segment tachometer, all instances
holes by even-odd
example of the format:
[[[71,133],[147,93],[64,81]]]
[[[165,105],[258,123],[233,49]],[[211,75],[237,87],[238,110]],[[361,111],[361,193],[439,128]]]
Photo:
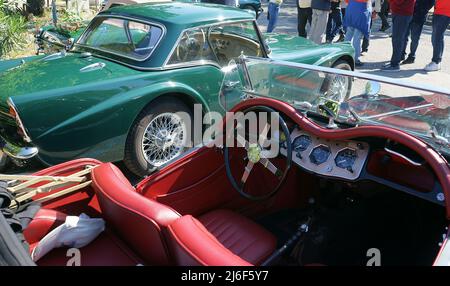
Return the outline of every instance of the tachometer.
[[[353,149],[347,148],[338,152],[338,153],[335,159],[335,163],[337,167],[344,169],[346,169],[351,172],[353,171],[353,166],[357,158],[357,154],[355,150]]]
[[[293,143],[293,150],[298,152],[302,152],[306,150],[310,145],[312,141],[310,137],[306,135],[302,135],[296,138],[295,139]]]
[[[331,153],[331,151],[329,147],[324,145],[320,145],[320,146],[315,147],[312,151],[309,157],[311,162],[316,165],[319,165],[327,161]]]

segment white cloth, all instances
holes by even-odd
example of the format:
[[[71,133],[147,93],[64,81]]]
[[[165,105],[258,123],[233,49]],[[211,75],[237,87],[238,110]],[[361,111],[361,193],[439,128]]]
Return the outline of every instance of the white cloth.
[[[55,248],[63,247],[76,248],[80,248],[86,246],[98,236],[105,229],[105,223],[103,219],[99,218],[91,218],[85,214],[81,214],[79,217],[75,216],[67,216],[64,224],[60,225],[45,236],[34,249],[31,255],[33,261],[37,261]]]
[[[311,1],[313,0],[298,0],[298,4],[300,8],[310,8],[311,6]]]

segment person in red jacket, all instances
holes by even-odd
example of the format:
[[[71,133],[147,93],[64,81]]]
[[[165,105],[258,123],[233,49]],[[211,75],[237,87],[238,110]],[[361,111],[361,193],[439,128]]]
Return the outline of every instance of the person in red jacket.
[[[405,55],[402,53],[406,49],[408,28],[410,24],[414,12],[415,0],[389,0],[390,5],[392,17],[392,45],[393,51],[391,59],[390,64],[383,69],[384,71],[389,72],[396,72],[400,71],[400,62],[404,59]],[[442,0],[445,1],[450,1],[450,0]]]
[[[437,0],[435,6],[433,18],[433,30],[432,34],[433,56],[432,60],[424,69],[427,71],[437,71],[441,69],[441,64],[444,48],[444,35],[446,30],[450,23],[450,0]]]

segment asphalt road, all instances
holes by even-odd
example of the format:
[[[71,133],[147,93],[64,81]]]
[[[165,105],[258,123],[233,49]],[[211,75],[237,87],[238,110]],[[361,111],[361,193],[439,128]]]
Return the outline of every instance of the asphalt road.
[[[398,73],[387,73],[379,70],[381,67],[389,61],[392,53],[392,48],[390,34],[390,29],[387,33],[378,31],[381,26],[381,21],[376,19],[373,25],[370,45],[368,53],[363,55],[360,60],[366,64],[358,71],[389,77],[401,79],[418,83],[423,83],[438,86],[450,90],[450,30],[447,29],[444,54],[441,71],[429,73],[423,71],[423,67],[431,61],[432,54],[433,50],[431,42],[431,36],[432,26],[425,26],[420,42],[416,60],[414,64],[402,66],[402,71]],[[274,32],[295,35],[297,34],[297,10],[295,0],[288,0],[283,3],[280,11],[278,24]],[[259,17],[258,21],[261,31],[265,33],[267,26],[267,1],[263,0],[264,14]]]

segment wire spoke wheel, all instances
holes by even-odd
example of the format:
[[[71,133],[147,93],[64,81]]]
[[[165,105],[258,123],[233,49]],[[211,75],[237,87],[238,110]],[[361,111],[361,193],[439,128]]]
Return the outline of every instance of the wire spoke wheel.
[[[159,167],[164,164],[177,157],[183,152],[187,137],[187,132],[185,124],[183,124],[182,120],[176,113],[162,113],[151,120],[144,132],[141,146],[144,157],[148,162],[154,166]]]

